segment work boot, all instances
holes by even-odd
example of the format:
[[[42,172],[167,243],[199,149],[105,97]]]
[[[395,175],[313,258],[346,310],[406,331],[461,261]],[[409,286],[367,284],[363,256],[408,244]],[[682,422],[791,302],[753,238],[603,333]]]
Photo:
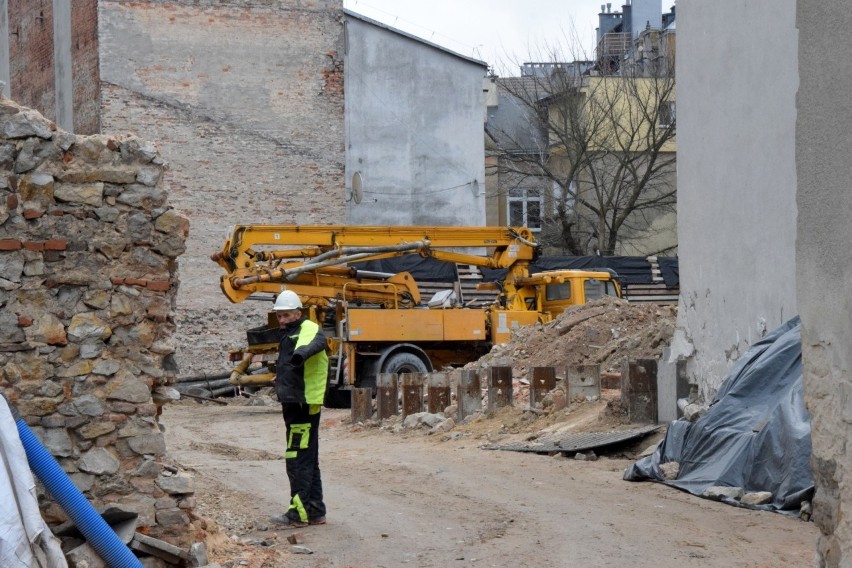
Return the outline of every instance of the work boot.
[[[270,521],[279,524],[292,528],[300,528],[308,526],[308,523],[303,522],[299,520],[291,518],[285,514],[281,514],[283,515],[278,515],[270,517]],[[324,523],[324,517],[323,520]]]
[[[326,524],[326,520],[325,516],[320,516],[322,517],[309,518],[308,524],[311,525],[322,525]]]

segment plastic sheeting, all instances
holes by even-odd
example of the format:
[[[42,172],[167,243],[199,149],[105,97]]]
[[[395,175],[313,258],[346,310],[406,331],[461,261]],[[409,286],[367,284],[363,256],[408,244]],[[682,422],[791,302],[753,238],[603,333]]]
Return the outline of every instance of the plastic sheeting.
[[[3,466],[0,470],[0,565],[4,568],[63,568],[67,567],[58,539],[53,535],[40,515],[36,494],[34,478],[30,470],[25,451],[19,437],[15,419],[4,397],[0,397],[0,458]]]
[[[358,270],[380,272],[395,274],[401,272],[409,272],[416,282],[455,282],[458,278],[455,264],[430,257],[423,257],[417,254],[408,254],[400,256],[349,264]]]
[[[651,264],[643,257],[634,257],[614,256],[610,257],[598,256],[565,256],[563,257],[541,257],[532,262],[529,267],[529,272],[532,273],[555,270],[582,270],[601,271],[614,270],[623,284],[649,284],[653,282]],[[485,281],[498,281],[504,278],[507,271],[503,269],[482,269],[481,270]]]
[[[694,423],[682,419],[670,423],[666,436],[653,454],[638,461],[625,471],[624,480],[655,480],[699,495],[712,486],[742,487],[745,492],[769,491],[774,495],[771,504],[751,507],[770,510],[798,512],[802,501],[811,499],[815,487],[810,466],[811,450],[810,417],[804,406],[801,353],[801,326],[797,316],[784,324],[750,347],[738,361],[722,385],[707,413]],[[665,480],[659,464],[678,461],[680,469],[677,480]],[[733,499],[725,499],[730,505],[746,506]]]

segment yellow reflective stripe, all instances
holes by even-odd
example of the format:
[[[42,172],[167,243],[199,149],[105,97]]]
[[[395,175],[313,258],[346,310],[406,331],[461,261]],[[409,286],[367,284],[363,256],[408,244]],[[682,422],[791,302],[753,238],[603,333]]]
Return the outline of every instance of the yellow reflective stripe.
[[[308,521],[308,517],[305,509],[298,494],[297,494],[292,497],[290,506],[288,510],[292,509],[296,510],[298,514],[301,521],[307,523]]]
[[[289,459],[294,458],[298,455],[298,452],[296,451],[286,451],[284,455],[285,459]]]
[[[319,404],[310,404],[309,407],[309,415],[314,415],[320,412],[323,405]]]
[[[288,450],[294,449],[293,442],[293,438],[295,434],[300,435],[299,449],[306,449],[309,444],[309,438],[311,426],[309,422],[304,424],[291,424],[290,429],[290,433],[287,446]]]

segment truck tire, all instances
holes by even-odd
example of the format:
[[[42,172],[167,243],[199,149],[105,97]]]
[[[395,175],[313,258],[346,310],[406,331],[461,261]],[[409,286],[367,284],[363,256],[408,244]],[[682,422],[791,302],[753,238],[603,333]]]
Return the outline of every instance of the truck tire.
[[[383,363],[381,373],[427,373],[431,371],[431,366],[424,362],[421,358],[414,354],[409,352],[398,352],[389,356]]]

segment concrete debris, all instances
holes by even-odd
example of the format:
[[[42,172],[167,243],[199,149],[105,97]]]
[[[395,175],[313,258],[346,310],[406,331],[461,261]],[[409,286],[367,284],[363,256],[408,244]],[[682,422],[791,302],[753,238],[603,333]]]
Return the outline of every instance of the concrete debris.
[[[578,452],[574,455],[574,459],[580,461],[597,461],[598,457],[592,450],[587,452]]]
[[[438,433],[446,432],[452,430],[456,424],[454,418],[448,418],[432,427],[429,433],[431,434]]]
[[[134,537],[130,543],[129,546],[132,551],[147,555],[153,556],[173,565],[180,565],[189,558],[189,554],[187,550],[173,545],[164,541],[139,533],[135,533]]]
[[[208,566],[208,558],[206,546],[203,542],[195,542],[190,547],[188,553],[188,564],[190,568],[198,568]]]
[[[748,505],[762,505],[770,503],[773,497],[773,493],[766,491],[762,491],[760,492],[751,492],[744,494],[740,501],[742,503]]]
[[[290,552],[294,554],[313,554],[313,550],[304,546],[293,545],[289,548]]]
[[[404,429],[413,429],[426,427],[432,429],[448,419],[442,414],[433,414],[426,412],[419,412],[405,417],[402,424]]]
[[[691,422],[695,422],[696,421],[706,414],[709,409],[710,408],[706,405],[696,403],[692,403],[685,406],[683,410],[683,414],[685,419]]]
[[[722,500],[726,498],[738,500],[743,497],[743,489],[739,487],[713,486],[704,491],[701,496],[709,499],[718,500]]]
[[[667,480],[674,480],[678,478],[680,467],[680,462],[666,462],[668,463],[661,464],[660,467],[664,477]]]

